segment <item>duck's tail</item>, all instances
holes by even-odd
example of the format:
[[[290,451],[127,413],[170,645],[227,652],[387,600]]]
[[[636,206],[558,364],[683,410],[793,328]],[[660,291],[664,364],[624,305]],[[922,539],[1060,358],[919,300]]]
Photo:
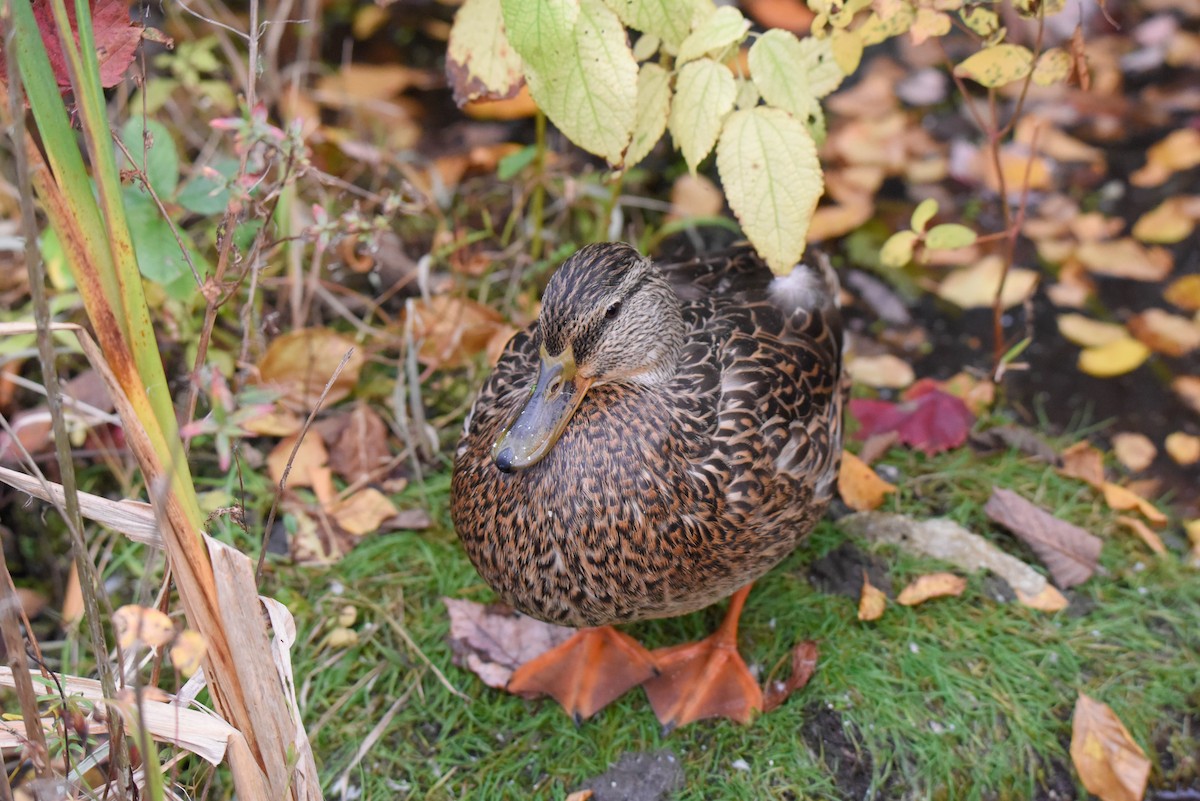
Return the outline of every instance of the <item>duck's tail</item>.
[[[801,309],[811,312],[832,312],[832,317],[840,319],[840,282],[828,256],[823,252],[812,250],[805,262],[796,265],[790,274],[777,276],[771,282],[770,291],[774,300],[782,309]]]

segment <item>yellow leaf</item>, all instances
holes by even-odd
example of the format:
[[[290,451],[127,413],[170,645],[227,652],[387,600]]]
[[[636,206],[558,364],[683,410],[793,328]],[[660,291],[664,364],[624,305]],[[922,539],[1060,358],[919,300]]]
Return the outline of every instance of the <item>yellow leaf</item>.
[[[879,619],[885,611],[887,600],[885,593],[871,584],[865,569],[863,575],[863,580],[858,611],[858,620],[863,621],[873,621]]]
[[[1163,183],[1174,173],[1200,165],[1200,130],[1193,128],[1181,128],[1174,131],[1162,140],[1149,148],[1147,152],[1147,164],[1131,175],[1130,180],[1135,186],[1142,187],[1156,186]]]
[[[1071,757],[1080,779],[1087,790],[1105,801],[1142,801],[1151,769],[1150,762],[1115,713],[1106,705],[1080,692],[1075,708],[1072,725]]]
[[[513,97],[524,82],[521,58],[509,44],[503,24],[500,0],[466,0],[456,14],[449,36],[446,65],[448,77],[458,103],[483,99],[497,99]]]
[[[635,124],[630,145],[625,155],[624,166],[630,168],[637,165],[652,149],[666,130],[670,106],[670,75],[660,64],[646,63],[641,66],[638,76]]]
[[[293,435],[280,440],[267,457],[268,472],[274,485],[278,487],[287,470],[287,488],[310,487],[322,504],[332,502],[337,493],[333,485],[332,471],[328,465],[328,450],[317,433],[310,431],[296,448],[297,435]],[[295,447],[295,455],[291,454]]]
[[[1139,519],[1127,516],[1118,516],[1116,519],[1118,523],[1129,529],[1136,535],[1155,553],[1161,555],[1165,554],[1167,550],[1160,537]]]
[[[857,511],[868,511],[878,508],[883,502],[887,495],[895,492],[896,487],[878,476],[872,468],[852,453],[844,450],[838,477],[838,491],[844,502],[851,508]]]
[[[972,55],[957,65],[954,70],[956,75],[969,78],[986,87],[997,87],[1025,77],[1032,70],[1033,60],[1032,54],[1026,47],[1005,43],[986,48]]]
[[[911,230],[903,230],[892,234],[882,247],[879,254],[881,264],[887,267],[898,268],[905,266],[912,260],[914,247],[918,239],[918,234]]]
[[[1119,462],[1132,472],[1139,472],[1148,468],[1153,461],[1157,454],[1157,449],[1151,440],[1143,434],[1132,432],[1119,432],[1112,437],[1114,452]]]
[[[929,8],[921,7],[917,11],[915,19],[909,30],[914,45],[919,45],[931,38],[936,38],[947,34],[951,27],[951,20],[948,14]]]
[[[1047,86],[1064,81],[1068,78],[1071,72],[1073,62],[1070,54],[1061,48],[1053,48],[1042,53],[1034,68],[1032,79],[1034,83],[1040,86]]]
[[[937,200],[933,198],[928,198],[924,200],[915,208],[910,221],[910,225],[913,231],[920,232],[924,232],[929,222],[937,213],[939,209],[939,205]]]
[[[818,200],[823,190],[823,179],[814,141],[804,124],[787,112],[777,109],[757,107],[734,112],[725,123],[717,147],[717,164],[729,203],[751,242],[776,274],[788,275],[804,252],[807,231]]]
[[[848,365],[853,382],[875,388],[901,389],[915,382],[915,374],[909,363],[891,354],[882,354],[873,356],[861,356],[853,358]]]
[[[194,674],[201,665],[206,651],[206,644],[204,638],[196,631],[188,629],[179,633],[169,650],[172,662],[183,676],[188,677]]]
[[[940,572],[920,576],[902,590],[897,598],[897,602],[906,606],[914,606],[934,598],[960,595],[966,588],[966,579],[950,573]]]
[[[1168,286],[1164,293],[1164,297],[1167,301],[1180,308],[1189,311],[1200,311],[1200,274],[1191,274],[1177,279]]]
[[[1193,567],[1200,567],[1200,519],[1184,521],[1183,526],[1191,546],[1188,559],[1189,565]]]
[[[1168,517],[1146,500],[1125,487],[1105,481],[1102,488],[1106,504],[1115,511],[1137,510],[1153,524],[1159,526],[1165,525],[1168,521]]]
[[[1193,232],[1198,215],[1197,208],[1200,204],[1200,197],[1176,197],[1168,199],[1153,209],[1143,214],[1133,226],[1132,235],[1140,241],[1155,244],[1175,244],[1187,238]]]
[[[113,625],[118,642],[123,649],[130,649],[136,641],[152,648],[156,648],[173,640],[175,636],[174,625],[168,616],[159,610],[131,604],[118,608],[113,614]]]
[[[806,120],[817,107],[817,99],[808,82],[796,78],[806,71],[806,51],[800,40],[793,34],[787,31],[775,29],[768,31],[758,38],[749,50],[748,61],[753,81],[767,103],[773,106],[790,112],[800,120]]]
[[[1004,273],[1004,263],[1001,257],[992,254],[973,266],[957,270],[944,279],[938,290],[939,296],[963,308],[990,307],[993,303]],[[1038,273],[1014,266],[1008,272],[1001,297],[1001,303],[1005,309],[1021,303],[1031,296],[1038,282]]]
[[[1095,347],[1105,345],[1129,337],[1124,327],[1114,323],[1107,323],[1095,320],[1076,313],[1069,313],[1058,316],[1057,321],[1059,330],[1063,337],[1082,347]]]
[[[353,535],[360,536],[377,530],[383,522],[397,515],[398,511],[389,499],[377,489],[367,487],[330,507],[328,511],[341,528]]]
[[[715,8],[711,0],[673,0],[669,2],[645,2],[641,0],[611,0],[610,5],[626,25],[638,31],[659,37],[667,46],[669,52],[674,53],[691,31],[694,23],[713,13]]]
[[[849,31],[843,30],[834,30],[831,36],[832,54],[838,66],[844,74],[851,75],[855,73],[861,60],[864,44],[861,31]]]
[[[1051,584],[1046,583],[1045,587],[1035,595],[1030,595],[1017,588],[1013,588],[1019,602],[1027,607],[1046,612],[1056,612],[1066,608],[1069,604],[1067,598]]]
[[[681,150],[690,170],[694,173],[703,159],[709,154],[722,131],[722,124],[734,106],[737,90],[733,75],[726,67],[708,57],[686,64],[680,71],[677,79],[675,95],[671,105],[668,124],[672,137]]]
[[[1173,432],[1166,437],[1164,445],[1167,452],[1176,463],[1186,467],[1200,462],[1200,437],[1182,432]]]
[[[1130,337],[1126,337],[1101,346],[1085,348],[1079,355],[1078,366],[1081,371],[1094,377],[1105,378],[1121,375],[1132,371],[1141,365],[1150,355],[1149,349],[1142,343]]]

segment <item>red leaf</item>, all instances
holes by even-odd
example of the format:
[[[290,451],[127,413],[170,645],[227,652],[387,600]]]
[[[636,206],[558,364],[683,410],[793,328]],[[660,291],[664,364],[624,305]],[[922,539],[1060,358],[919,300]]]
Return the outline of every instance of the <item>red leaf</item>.
[[[862,399],[850,400],[850,411],[862,425],[856,435],[860,439],[888,432],[896,432],[900,442],[930,455],[963,445],[976,418],[961,399],[927,383],[919,382],[906,395],[906,400],[900,403]]]
[[[129,0],[91,0],[92,23],[102,87],[111,87],[119,83],[132,62],[143,35],[143,28],[131,21]],[[71,88],[66,56],[59,41],[50,0],[32,0],[32,10],[43,40],[58,86],[63,89]],[[74,2],[66,2],[66,9],[74,39],[78,42],[78,37]],[[7,81],[2,59],[0,59],[0,79]]]

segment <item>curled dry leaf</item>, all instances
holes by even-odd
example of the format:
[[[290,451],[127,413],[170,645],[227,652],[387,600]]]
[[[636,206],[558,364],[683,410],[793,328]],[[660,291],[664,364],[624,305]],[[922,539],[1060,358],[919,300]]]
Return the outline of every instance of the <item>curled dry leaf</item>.
[[[1049,570],[1056,584],[1064,589],[1086,581],[1096,569],[1102,544],[1100,539],[1079,527],[1059,519],[1012,491],[996,488],[985,507],[985,513],[993,520],[1008,529],[1031,548]]]
[[[443,598],[450,617],[449,639],[454,663],[472,671],[490,687],[504,689],[516,668],[565,641],[574,633],[572,629],[545,623],[498,605],[487,606],[469,601]]]
[[[901,591],[897,598],[897,602],[906,606],[914,606],[935,598],[961,595],[966,587],[966,579],[951,573],[940,572],[920,576]]]
[[[276,387],[283,402],[305,411],[311,410],[315,406],[343,359],[350,354],[344,367],[330,386],[325,401],[326,407],[346,397],[357,383],[365,359],[361,348],[357,348],[352,340],[328,328],[310,328],[283,334],[272,341],[259,364],[259,382]]]
[[[1152,765],[1116,714],[1105,704],[1080,693],[1074,711],[1070,752],[1077,772],[1086,789],[1105,801],[1142,801]]]
[[[390,450],[388,444],[388,430],[380,416],[366,403],[358,402],[350,413],[344,416],[345,423],[333,442],[329,455],[329,467],[349,484],[374,480],[390,461]]]
[[[781,705],[794,693],[805,686],[815,672],[819,655],[818,644],[812,640],[806,640],[799,643],[793,648],[791,656],[791,672],[785,681],[769,681],[764,693],[763,712],[769,712]]]
[[[1169,456],[1178,464],[1182,466],[1189,466],[1200,462],[1200,437],[1182,432],[1174,432],[1166,437],[1164,445]]]
[[[840,496],[847,506],[857,511],[866,511],[878,508],[883,502],[887,495],[895,492],[896,486],[883,479],[867,464],[854,454],[847,451],[843,454],[837,482]]]
[[[156,609],[130,604],[118,608],[113,615],[113,624],[119,645],[124,649],[129,649],[135,642],[139,642],[151,648],[157,648],[173,640],[176,634],[174,625],[167,615]]]
[[[887,600],[886,593],[871,584],[866,570],[863,570],[863,580],[858,609],[858,620],[863,621],[873,621],[879,619],[885,611]]]
[[[1148,468],[1157,456],[1157,448],[1149,438],[1142,434],[1134,432],[1119,432],[1112,437],[1114,452],[1119,462],[1132,472],[1140,472]]]
[[[1166,548],[1160,537],[1140,519],[1127,516],[1118,516],[1116,519],[1118,523],[1127,528],[1137,536],[1155,553],[1161,555],[1166,553]]]

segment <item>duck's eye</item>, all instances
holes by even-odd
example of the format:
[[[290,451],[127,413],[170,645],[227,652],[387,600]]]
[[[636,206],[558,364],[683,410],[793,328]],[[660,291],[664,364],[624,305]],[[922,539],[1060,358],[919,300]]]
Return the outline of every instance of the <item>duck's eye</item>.
[[[620,313],[622,305],[620,301],[610,304],[605,313],[605,319],[612,320]]]

